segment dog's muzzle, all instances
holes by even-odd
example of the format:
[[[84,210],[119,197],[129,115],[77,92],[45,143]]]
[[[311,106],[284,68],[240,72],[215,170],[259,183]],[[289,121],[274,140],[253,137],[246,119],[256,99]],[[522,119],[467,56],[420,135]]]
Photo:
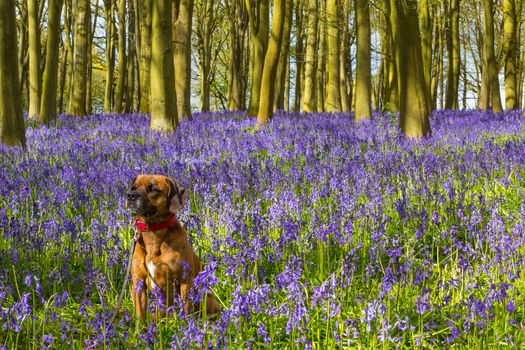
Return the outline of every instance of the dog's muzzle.
[[[131,211],[134,215],[149,216],[154,215],[157,210],[155,206],[148,205],[148,200],[144,198],[142,194],[138,192],[134,191],[135,192],[128,192],[127,197],[127,209]]]

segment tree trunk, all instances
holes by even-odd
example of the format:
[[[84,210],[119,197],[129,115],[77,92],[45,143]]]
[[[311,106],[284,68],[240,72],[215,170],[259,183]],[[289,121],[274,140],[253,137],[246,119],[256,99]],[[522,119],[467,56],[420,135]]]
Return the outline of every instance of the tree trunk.
[[[110,113],[113,109],[113,87],[114,81],[113,82],[115,55],[115,49],[113,37],[114,35],[114,8],[113,1],[109,0],[104,0],[105,27],[106,41],[105,53],[106,57],[106,62],[105,66],[106,70],[105,83],[104,106],[104,113]]]
[[[417,5],[417,0],[391,0],[392,20],[392,30],[396,43],[396,59],[398,75],[400,110],[400,128],[405,135],[410,138],[421,138],[431,133],[429,121],[430,107],[428,104],[428,90],[424,80],[422,60],[421,40],[420,38]]]
[[[60,71],[60,78],[58,92],[59,93],[58,100],[58,114],[62,114],[64,109],[64,96],[66,79],[68,71],[68,66],[67,62],[71,52],[71,48],[69,44],[69,25],[70,27],[68,12],[68,8],[67,1],[64,1],[63,11],[64,15],[63,19],[65,35],[65,39],[62,43],[62,55]]]
[[[351,109],[352,102],[350,97],[351,93],[349,93],[348,82],[349,75],[347,73],[348,66],[351,64],[349,54],[349,45],[350,47],[349,39],[350,39],[348,26],[349,20],[347,13],[350,12],[349,2],[343,2],[345,1],[339,3],[339,17],[340,39],[339,53],[340,79],[340,85],[339,87],[341,99],[341,111],[345,112],[349,112]]]
[[[196,12],[203,12],[203,14],[199,14],[195,19],[195,25],[199,63],[200,81],[200,112],[206,112],[210,111],[210,81],[212,54],[212,33],[213,29],[212,25],[215,21],[214,0],[201,1],[200,8],[196,8]]]
[[[505,109],[513,109],[518,108],[517,87],[517,68],[518,48],[516,42],[518,38],[517,25],[517,17],[516,4],[515,0],[504,0],[503,10],[504,24],[504,33],[503,46],[505,62],[504,63],[505,87]]]
[[[275,90],[275,96],[273,106],[274,111],[277,110],[284,110],[284,97],[285,93],[284,89],[285,85],[285,76],[289,62],[288,57],[289,59],[290,36],[293,10],[292,12],[293,4],[291,0],[284,0],[285,4],[284,23],[279,61],[276,73]]]
[[[486,110],[488,109],[492,109],[497,113],[503,111],[499,89],[498,71],[494,46],[494,23],[493,0],[482,0],[483,12],[483,49],[482,72],[482,82],[481,89],[479,96],[478,108]]]
[[[134,109],[135,78],[135,67],[136,59],[135,54],[136,50],[132,49],[135,45],[135,18],[134,1],[129,0],[128,11],[128,19],[127,40],[128,44],[127,69],[126,85],[125,92],[126,94],[124,112],[127,113],[131,113]]]
[[[57,92],[58,65],[60,37],[61,32],[60,25],[60,20],[63,0],[49,0],[48,9],[47,43],[45,68],[43,78],[42,94],[40,112],[40,122],[43,124],[47,124],[57,116],[57,106],[56,102]]]
[[[228,110],[244,110],[244,106],[245,86],[243,77],[244,73],[245,34],[248,24],[244,0],[231,0],[225,2],[230,26],[229,47],[229,67],[228,72],[229,76],[228,83]]]
[[[93,38],[94,34],[96,31],[98,16],[98,0],[96,0],[95,5],[95,10],[93,23],[92,30],[88,33],[89,39],[88,37],[87,73],[87,87],[86,106],[86,110],[88,114],[92,114],[92,76],[93,68],[92,70],[93,60],[92,54]]]
[[[383,76],[382,97],[382,110],[387,111],[394,112],[399,110],[397,83],[397,76],[395,60],[395,43],[392,34],[390,0],[384,0],[381,4],[383,5],[385,25],[384,33],[381,42],[382,50],[384,53],[382,58],[384,70]]]
[[[261,94],[259,102],[259,109],[257,119],[257,125],[258,127],[266,125],[272,117],[273,109],[273,104],[276,73],[280,55],[281,46],[283,38],[283,31],[286,14],[285,13],[285,1],[291,1],[289,0],[274,0],[274,5],[272,22],[271,35],[268,46],[265,59],[261,84]]]
[[[145,1],[137,1],[140,14],[139,18],[140,24],[140,92],[139,113],[150,113],[150,72],[151,50],[151,0]]]
[[[172,0],[152,0],[151,50],[151,61],[150,72],[151,76],[150,83],[151,130],[166,132],[172,132],[178,124],[175,87],[172,45]]]
[[[319,12],[321,16],[318,21],[318,36],[319,48],[318,46],[316,81],[317,84],[316,89],[316,96],[317,112],[326,111],[325,105],[326,69],[326,29],[327,25],[326,16],[326,0],[319,0],[320,4],[320,10]]]
[[[419,11],[421,22],[421,39],[422,53],[423,71],[425,83],[429,89],[431,82],[432,56],[432,26],[430,16],[430,9],[429,0],[421,0],[419,6]]]
[[[40,63],[40,28],[38,20],[38,0],[28,0],[28,23],[29,45],[29,107],[28,116],[29,118],[38,120],[39,116],[41,86]]]
[[[299,112],[301,107],[302,91],[303,83],[304,65],[303,24],[303,13],[302,2],[298,1],[296,5],[295,11],[296,25],[296,33],[295,58],[296,62],[295,77],[295,93],[293,111],[295,112]]]
[[[326,92],[326,112],[341,112],[340,78],[339,45],[338,7],[339,0],[327,0],[326,10],[327,30],[327,72],[328,76]]]
[[[25,148],[25,131],[20,91],[19,84],[17,50],[17,35],[15,5],[15,1],[0,1],[0,103],[0,142],[7,145],[21,145]]]
[[[122,113],[124,104],[124,94],[126,75],[126,0],[118,0],[118,49],[117,72],[117,82],[115,94],[115,99],[113,109],[113,113]]]
[[[268,44],[269,12],[269,0],[261,0],[256,2],[257,11],[256,13],[252,7],[251,0],[245,0],[246,7],[248,14],[250,26],[251,48],[251,53],[250,58],[253,63],[251,67],[251,74],[252,80],[249,107],[248,108],[248,116],[257,116],[259,109],[259,100],[261,93],[261,83],[265,57]]]
[[[369,2],[366,0],[355,0],[355,11],[357,38],[357,53],[356,76],[356,91],[355,100],[356,98],[355,119],[358,122],[371,118],[371,38],[370,29]]]
[[[70,83],[71,87],[71,97],[69,102],[68,113],[75,116],[86,116],[86,112],[87,74],[87,49],[88,32],[90,29],[90,2],[87,0],[75,0],[74,17],[74,35],[72,73],[72,79]]]
[[[177,112],[179,121],[188,120],[192,120],[191,109],[191,40],[192,26],[193,0],[180,0],[178,9],[175,9],[177,15],[173,28],[174,53],[175,83],[177,102]]]
[[[304,88],[302,108],[304,113],[316,112],[316,98],[315,94],[316,90],[317,49],[317,45],[318,7],[318,0],[308,0],[307,25],[306,53],[305,60],[305,71]]]
[[[459,109],[459,93],[460,63],[460,47],[459,24],[459,0],[450,0],[450,4],[447,18],[448,18],[447,45],[448,54],[447,81],[446,96],[445,109]]]

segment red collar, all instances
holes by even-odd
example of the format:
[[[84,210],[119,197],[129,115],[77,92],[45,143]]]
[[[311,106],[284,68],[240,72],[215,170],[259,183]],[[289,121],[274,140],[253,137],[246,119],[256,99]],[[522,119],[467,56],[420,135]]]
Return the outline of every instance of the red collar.
[[[137,217],[136,219],[135,217],[135,226],[137,230],[142,232],[147,231],[155,231],[164,229],[169,228],[175,225],[177,221],[175,214],[172,214],[168,219],[162,222],[158,223],[147,223],[141,220]]]

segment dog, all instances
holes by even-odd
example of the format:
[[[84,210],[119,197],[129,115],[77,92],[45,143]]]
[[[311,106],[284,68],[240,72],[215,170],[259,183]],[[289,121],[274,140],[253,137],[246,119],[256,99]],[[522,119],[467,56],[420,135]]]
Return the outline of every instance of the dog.
[[[157,286],[166,297],[168,307],[173,305],[175,291],[183,302],[183,308],[186,315],[190,314],[194,306],[189,297],[193,287],[194,279],[201,269],[201,263],[189,243],[186,232],[176,218],[175,214],[183,208],[188,201],[188,191],[178,182],[171,178],[161,175],[138,175],[132,182],[127,193],[126,206],[135,217],[135,224],[137,231],[137,240],[132,258],[131,268],[132,284],[132,299],[137,317],[145,321],[147,309],[147,297],[145,288],[136,288],[141,284],[146,286],[152,292]],[[206,299],[206,312],[210,315],[219,313],[221,309],[217,301],[209,292]],[[156,320],[159,316],[159,312],[151,316]]]

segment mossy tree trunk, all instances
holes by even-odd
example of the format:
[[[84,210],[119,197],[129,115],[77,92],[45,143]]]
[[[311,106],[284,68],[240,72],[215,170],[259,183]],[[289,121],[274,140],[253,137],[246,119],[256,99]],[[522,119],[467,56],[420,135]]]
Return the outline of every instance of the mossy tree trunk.
[[[136,33],[140,38],[140,61],[139,65],[140,73],[139,72],[140,80],[139,113],[150,113],[150,72],[151,50],[151,0],[147,0],[145,1],[137,1],[138,17],[137,19],[140,23],[140,33]]]
[[[448,19],[447,44],[448,58],[446,94],[445,107],[447,109],[459,109],[459,91],[460,69],[460,46],[459,23],[459,0],[449,0]]]
[[[19,85],[17,47],[17,34],[15,5],[15,1],[0,1],[0,142],[7,145],[21,145],[25,148],[25,131],[22,108],[22,103]]]
[[[483,34],[482,67],[482,82],[479,94],[478,108],[485,110],[491,109],[496,113],[503,111],[499,88],[498,71],[494,46],[494,8],[493,0],[482,0],[483,16],[483,21],[482,30]]]
[[[518,34],[517,29],[518,25],[517,21],[518,15],[516,9],[516,0],[504,0],[503,7],[504,29],[504,38],[503,42],[504,58],[505,91],[505,109],[511,109],[518,108],[517,88],[518,54],[518,49],[517,44]]]
[[[40,42],[39,9],[38,0],[27,0],[28,14],[28,23],[29,45],[29,106],[28,115],[30,119],[38,119],[39,117],[41,86],[40,63]]]
[[[63,1],[61,0],[49,0],[48,7],[47,45],[45,67],[43,77],[42,94],[40,112],[40,123],[47,124],[57,116],[57,91],[58,69],[59,50],[61,29],[60,28],[60,20]]]
[[[249,20],[250,30],[250,42],[251,46],[250,59],[252,60],[251,71],[251,85],[249,106],[247,111],[248,116],[257,116],[259,109],[259,99],[261,95],[261,83],[265,57],[268,44],[269,16],[269,0],[260,0],[253,3],[252,0],[245,0],[246,8]]]
[[[429,89],[430,88],[431,78],[432,54],[432,26],[430,14],[430,6],[429,1],[433,0],[421,0],[419,3],[419,11],[420,19],[422,55],[423,68],[425,83]]]
[[[284,98],[285,92],[285,81],[289,63],[290,36],[293,11],[293,1],[289,0],[285,0],[285,14],[282,43],[281,44],[279,61],[276,74],[275,96],[273,110],[284,110],[285,108]]]
[[[293,112],[299,112],[301,108],[304,68],[304,56],[305,56],[303,43],[304,39],[304,32],[303,24],[304,20],[303,9],[303,1],[296,1],[295,12],[296,33],[295,54],[295,92],[293,108]]]
[[[174,10],[174,18],[175,22],[173,28],[174,53],[175,85],[177,101],[177,112],[179,121],[188,120],[192,120],[191,109],[191,38],[192,28],[193,0],[176,0]]]
[[[326,68],[328,77],[326,91],[326,111],[331,112],[341,112],[340,78],[339,45],[340,44],[338,15],[339,0],[327,0],[326,5],[327,36],[326,40],[327,44],[327,66]]]
[[[87,61],[88,41],[88,32],[90,29],[90,1],[86,0],[77,0],[73,9],[74,15],[74,24],[73,33],[74,37],[73,52],[72,77],[70,81],[71,90],[68,109],[68,113],[75,116],[83,116],[87,115],[86,108],[87,82]]]
[[[271,34],[264,62],[263,72],[261,84],[261,95],[259,101],[259,109],[257,119],[257,126],[265,126],[272,117],[273,111],[273,101],[275,94],[275,81],[277,68],[279,61],[281,46],[283,38],[283,32],[286,14],[285,13],[285,1],[291,1],[289,0],[274,0]]]
[[[126,78],[126,0],[118,0],[118,48],[117,71],[117,80],[113,110],[114,113],[123,113]]]
[[[355,116],[355,120],[359,122],[371,118],[371,38],[370,23],[369,2],[366,0],[355,0],[355,11],[357,38],[357,54],[356,75]]]
[[[178,124],[175,85],[174,78],[175,78],[173,62],[172,41],[172,0],[152,0],[151,48],[150,75],[150,83],[151,131],[172,132]]]
[[[417,0],[391,0],[392,22],[392,30],[396,44],[396,58],[398,77],[398,82],[400,109],[400,128],[405,135],[410,138],[421,138],[431,134],[429,119],[429,115],[432,110],[428,104],[428,89],[425,83],[423,69],[422,58],[421,41],[419,29]]]
[[[106,59],[105,66],[105,78],[104,109],[104,113],[111,113],[113,104],[113,88],[114,80],[113,82],[115,56],[114,33],[114,2],[111,0],[104,0],[105,31],[105,37],[106,41],[105,50]]]
[[[303,112],[307,113],[316,111],[316,80],[317,58],[317,34],[319,5],[317,0],[308,0],[307,17],[307,34],[306,45],[305,66],[304,89],[302,106]]]
[[[228,15],[229,24],[230,28],[229,45],[230,50],[229,54],[228,81],[228,109],[233,110],[244,110],[245,106],[245,83],[244,72],[246,64],[245,63],[246,42],[245,38],[248,27],[247,13],[244,0],[229,0],[225,2],[226,11]]]

